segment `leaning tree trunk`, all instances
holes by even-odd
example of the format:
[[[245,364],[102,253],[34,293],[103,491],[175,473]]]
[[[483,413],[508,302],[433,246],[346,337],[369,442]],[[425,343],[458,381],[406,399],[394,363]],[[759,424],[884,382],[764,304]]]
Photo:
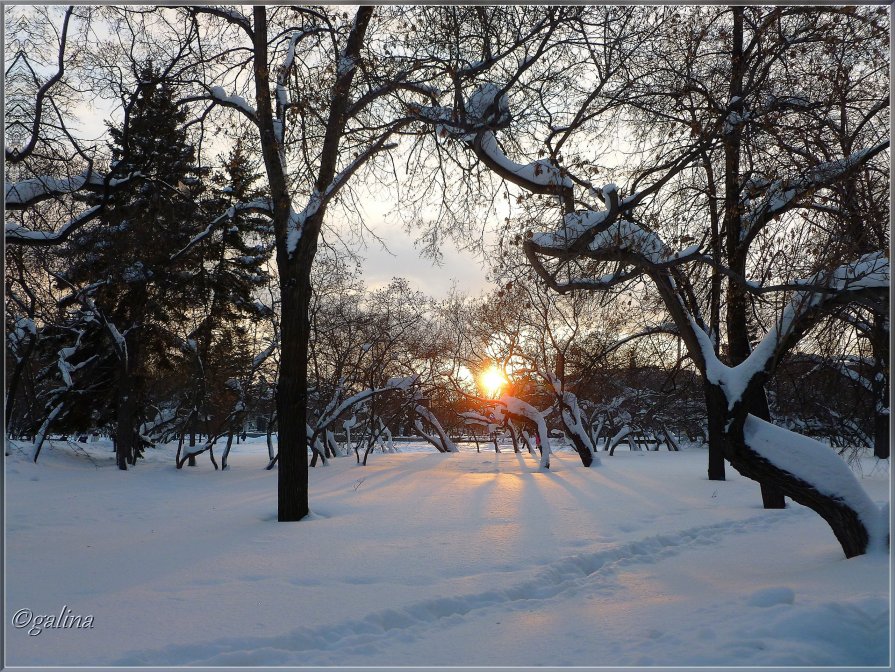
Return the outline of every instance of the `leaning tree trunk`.
[[[227,470],[227,463],[229,455],[232,445],[234,436],[234,432],[232,428],[228,431],[226,447],[222,454],[221,467],[222,470]],[[239,437],[238,433],[236,434],[237,440],[237,446],[239,441]]]
[[[576,409],[576,415],[572,416],[573,410],[570,404],[566,402],[562,396],[558,400],[560,407],[560,416],[566,436],[570,438],[574,447],[580,458],[584,467],[590,468],[594,462],[594,452],[590,446],[585,442],[584,429],[581,419],[580,409]],[[574,402],[577,407],[577,400]]]
[[[590,467],[593,462],[593,455],[589,447],[585,445],[581,437],[575,431],[569,431],[567,426],[567,435],[571,440],[575,449],[579,456],[584,467]]]
[[[732,466],[741,474],[760,483],[766,483],[784,495],[816,512],[827,522],[840,544],[847,558],[851,558],[866,553],[870,538],[869,531],[855,510],[844,503],[841,499],[821,493],[811,484],[776,466],[758,454],[747,445],[741,423],[736,423],[727,434],[727,457]]]

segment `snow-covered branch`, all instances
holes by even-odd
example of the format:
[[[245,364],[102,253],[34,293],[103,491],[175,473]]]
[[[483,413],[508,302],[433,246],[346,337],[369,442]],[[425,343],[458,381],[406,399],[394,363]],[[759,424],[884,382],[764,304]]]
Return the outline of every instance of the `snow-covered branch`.
[[[253,31],[249,19],[236,9],[228,7],[214,6],[206,6],[199,5],[190,8],[190,12],[195,15],[204,14],[220,17],[242,29],[251,39],[253,35]]]
[[[889,291],[889,259],[883,252],[867,254],[854,262],[845,264],[831,271],[821,271],[806,281],[807,286],[824,286],[827,291],[810,291],[796,292],[782,312],[776,323],[754,349],[747,359],[735,367],[728,367],[721,363],[715,354],[713,345],[707,333],[695,323],[691,323],[693,331],[699,341],[707,379],[723,388],[730,410],[741,402],[747,389],[763,383],[765,377],[797,339],[810,325],[810,319],[818,314],[828,304],[837,304],[863,298],[863,294]]]
[[[255,110],[243,97],[236,94],[228,94],[222,86],[212,86],[210,92],[212,99],[224,106],[231,107],[239,111],[252,121],[257,123],[257,114]]]
[[[306,206],[301,212],[291,211],[287,224],[287,250],[290,256],[294,255],[304,231],[305,223],[327,205],[328,203],[349,180],[353,174],[371,158],[380,152],[395,148],[398,143],[389,143],[388,139],[403,126],[410,122],[405,121],[391,128],[355,157],[343,170],[336,174],[322,193],[315,190],[311,195]]]
[[[436,431],[436,436],[430,435],[425,431],[419,418],[415,420],[415,427],[426,440],[437,448],[441,452],[447,453],[448,452],[454,453],[459,452],[458,448],[450,438],[445,431],[435,415],[427,408],[420,404],[415,404],[414,409],[418,416],[427,422]]]
[[[191,239],[185,246],[170,257],[171,262],[176,260],[202,241],[208,238],[213,232],[215,228],[225,222],[231,221],[236,217],[237,213],[257,213],[272,216],[273,205],[269,199],[257,199],[252,201],[243,203],[238,203],[230,207],[224,214],[220,215],[211,221],[206,228]]]
[[[751,187],[764,192],[755,204],[748,197],[744,204],[746,209],[743,219],[744,226],[744,234],[746,241],[754,237],[767,222],[776,217],[803,204],[819,189],[826,187],[847,176],[890,146],[888,139],[872,147],[861,150],[839,160],[822,163],[812,167],[799,176],[777,180],[764,184],[755,184]]]
[[[42,201],[55,197],[69,195],[81,191],[90,191],[96,193],[101,193],[109,189],[116,189],[128,184],[137,178],[142,177],[140,173],[135,173],[119,178],[113,178],[109,175],[104,175],[89,169],[74,177],[60,178],[49,176],[41,176],[7,184],[5,188],[5,207],[9,210],[22,210],[27,209]]]
[[[550,443],[545,414],[526,402],[514,396],[503,394],[495,403],[497,407],[494,412],[496,416],[506,415],[533,424],[537,429],[541,449],[540,468],[549,470],[550,462]]]
[[[379,394],[392,391],[405,391],[411,388],[418,380],[418,376],[410,376],[408,377],[390,379],[383,387],[366,389],[347,398],[337,405],[334,409],[324,412],[315,424],[314,436],[316,436],[339,418],[347,410]]]

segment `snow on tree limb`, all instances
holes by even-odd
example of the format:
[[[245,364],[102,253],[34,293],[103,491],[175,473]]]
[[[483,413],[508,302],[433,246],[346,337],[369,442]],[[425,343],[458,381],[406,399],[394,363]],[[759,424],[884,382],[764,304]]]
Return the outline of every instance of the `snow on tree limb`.
[[[715,356],[713,344],[707,333],[691,319],[691,326],[699,343],[706,376],[709,382],[722,386],[731,409],[741,401],[746,390],[760,380],[791,346],[795,337],[807,328],[805,322],[827,303],[839,303],[852,300],[862,294],[879,290],[887,291],[889,287],[889,259],[883,252],[874,252],[830,271],[820,271],[804,282],[811,287],[823,287],[826,291],[809,290],[795,293],[776,322],[744,361],[735,367],[727,367]]]
[[[419,418],[415,420],[415,427],[427,441],[436,446],[440,452],[450,452],[454,453],[459,452],[458,448],[446,433],[438,419],[430,410],[419,404],[415,404],[414,410],[419,416],[427,422],[435,429],[437,436],[432,436],[425,432]]]
[[[235,109],[244,115],[255,124],[257,124],[257,114],[254,108],[241,96],[234,94],[228,94],[224,88],[220,86],[212,86],[209,90],[210,98],[221,105]]]
[[[545,414],[526,402],[513,396],[504,394],[496,402],[501,407],[495,410],[529,421],[536,426],[541,443],[541,451],[540,468],[549,470],[550,460],[550,441],[546,423]]]
[[[764,186],[764,194],[757,204],[747,203],[748,208],[743,218],[745,224],[744,231],[747,241],[755,236],[763,225],[775,217],[799,206],[818,189],[831,185],[865,164],[872,158],[888,148],[890,144],[888,139],[873,147],[860,150],[847,157],[834,161],[821,163],[808,169],[801,175],[792,178],[776,180]]]
[[[332,409],[326,410],[317,421],[315,431],[315,436],[334,422],[348,409],[374,396],[391,391],[406,391],[418,381],[417,375],[408,377],[391,379],[382,387],[365,389],[347,398]]]
[[[114,189],[129,183],[133,180],[143,176],[137,172],[121,178],[113,178],[109,175],[104,175],[89,169],[74,177],[58,178],[50,176],[41,176],[7,184],[5,188],[5,208],[12,210],[24,210],[42,201],[58,196],[68,195],[81,191],[101,192],[107,189]]]
[[[80,191],[88,191],[93,193],[108,194],[110,190],[120,188],[143,176],[138,171],[122,178],[112,178],[110,174],[104,175],[88,170],[75,177],[67,178],[55,178],[48,176],[37,177],[5,185],[5,205],[7,210],[24,210],[51,198],[73,194]],[[51,246],[63,242],[76,230],[99,216],[105,208],[105,201],[84,210],[54,231],[46,231],[32,230],[10,221],[5,222],[5,241],[9,244],[15,244],[35,246]]]
[[[5,222],[5,241],[9,244],[16,244],[36,246],[51,246],[65,241],[72,233],[85,224],[99,216],[103,209],[102,204],[90,208],[68,222],[54,232],[37,231],[31,230],[13,222]]]
[[[223,18],[233,24],[238,26],[251,38],[254,34],[248,18],[237,10],[229,7],[213,6],[203,6],[190,7],[190,11],[195,14],[207,14]]]
[[[301,212],[291,210],[287,223],[286,244],[288,255],[293,256],[303,235],[306,222],[326,206],[333,197],[348,181],[359,168],[377,153],[395,148],[398,144],[388,142],[389,137],[409,122],[405,121],[392,127],[386,132],[381,135],[362,152],[344,169],[335,175],[322,193],[314,189],[306,206]]]
[[[257,199],[250,202],[236,204],[232,206],[223,214],[212,220],[204,230],[195,236],[180,250],[170,257],[170,261],[174,261],[191,249],[197,244],[211,235],[215,228],[224,222],[233,220],[237,213],[246,212],[253,212],[268,215],[272,215],[273,206],[269,199]]]
[[[790,431],[749,415],[746,419],[743,432],[746,445],[760,456],[778,468],[809,484],[823,494],[843,502],[858,515],[870,536],[869,547],[874,548],[885,548],[887,525],[881,525],[881,510],[869,497],[847,464],[829,447],[808,437]]]

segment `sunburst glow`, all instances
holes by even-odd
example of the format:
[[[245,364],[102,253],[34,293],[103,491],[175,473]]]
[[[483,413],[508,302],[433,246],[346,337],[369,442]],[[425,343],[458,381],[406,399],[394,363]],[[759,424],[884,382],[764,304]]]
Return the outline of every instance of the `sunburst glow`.
[[[500,396],[502,389],[508,382],[507,378],[501,370],[494,366],[491,366],[480,374],[479,379],[479,386],[486,396],[493,398]]]

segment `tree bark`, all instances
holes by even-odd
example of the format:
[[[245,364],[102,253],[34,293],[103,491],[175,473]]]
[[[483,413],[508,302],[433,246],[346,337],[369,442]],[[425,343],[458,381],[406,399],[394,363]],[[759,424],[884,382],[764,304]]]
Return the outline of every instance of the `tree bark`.
[[[278,465],[278,521],[297,521],[309,514],[307,435],[306,425],[307,407],[307,372],[310,325],[308,311],[311,295],[310,270],[314,251],[308,244],[301,244],[296,252],[294,265],[284,258],[285,254],[278,254],[279,270],[282,282],[281,353],[280,372],[277,389],[277,413],[279,425]]]
[[[132,371],[132,356],[136,355],[135,348],[128,347],[128,357],[121,362],[119,375],[115,438],[116,460],[119,470],[127,470],[129,464],[134,464],[134,427],[137,403],[135,386]]]
[[[810,484],[775,466],[750,449],[744,440],[741,422],[739,428],[728,435],[728,458],[732,466],[745,476],[761,483],[766,484],[797,502],[813,510],[825,520],[831,528],[848,559],[866,553],[870,535],[864,524],[855,511],[838,499],[821,493]]]
[[[726,242],[727,262],[731,269],[745,278],[748,248],[741,242],[743,228],[742,207],[740,202],[742,141],[740,129],[724,135],[725,170],[724,221],[727,237]],[[748,316],[749,298],[744,288],[738,282],[728,281],[727,302],[727,334],[730,366],[736,366],[745,360],[751,353]],[[743,48],[744,22],[744,7],[732,7],[733,25],[729,105],[732,111],[743,112],[743,83],[746,67]],[[764,508],[785,508],[784,495],[771,484],[759,481]],[[766,395],[763,388],[753,394],[748,407],[750,413],[764,420],[771,420]]]
[[[189,438],[189,448],[194,448],[196,444],[196,435],[195,431],[196,417],[196,411],[194,409],[190,419]],[[188,459],[187,466],[193,467],[197,466],[196,457],[192,451],[188,451]]]
[[[232,428],[228,433],[227,439],[227,443],[224,451],[222,455],[221,466],[222,471],[227,469],[227,462],[231,448],[234,436]],[[239,440],[239,435],[237,432],[236,437],[238,446]]]
[[[784,492],[770,481],[759,481],[760,489],[764,509],[785,509],[785,499]],[[770,412],[766,392],[763,386],[756,391],[754,397],[749,404],[750,414],[767,421],[771,422]]]
[[[726,481],[725,462],[725,447],[724,426],[727,413],[727,404],[725,394],[717,386],[705,381],[704,390],[707,412],[709,458],[708,463],[708,480]]]
[[[584,442],[574,427],[569,427],[566,423],[564,414],[561,414],[566,435],[571,441],[582,462],[584,467],[590,467],[593,462],[593,454],[590,448]]]

